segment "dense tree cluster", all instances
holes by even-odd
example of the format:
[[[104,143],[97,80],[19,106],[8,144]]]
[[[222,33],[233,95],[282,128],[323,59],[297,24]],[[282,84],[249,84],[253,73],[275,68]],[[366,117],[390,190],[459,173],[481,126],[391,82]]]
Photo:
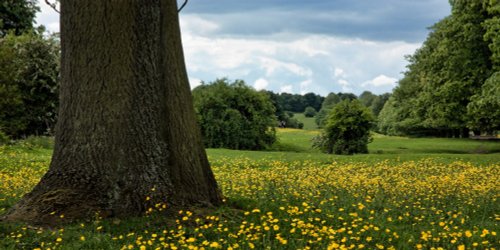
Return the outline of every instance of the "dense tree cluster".
[[[32,135],[39,135],[49,133],[53,130],[55,122],[58,103],[59,57],[59,40],[54,36],[44,36],[44,27],[33,28],[35,14],[38,9],[34,1],[7,1],[0,2],[0,124],[0,133],[4,133],[12,138],[17,138]]]
[[[248,149],[255,150],[265,148],[271,145],[276,139],[274,127],[278,124],[275,117],[275,109],[268,95],[264,92],[259,92],[248,86],[241,80],[230,82],[226,79],[219,79],[215,81],[207,84],[202,84],[193,90],[194,104],[204,141],[206,147],[217,148],[221,147],[235,149]]]
[[[500,79],[498,75],[500,68],[500,0],[481,0],[477,1],[459,0],[450,1],[452,5],[452,14],[434,25],[431,32],[421,48],[408,58],[410,63],[404,77],[394,91],[392,96],[384,107],[379,116],[379,131],[388,134],[423,135],[457,137],[468,137],[470,128],[476,132],[490,133],[500,128],[498,108],[500,105],[499,92]]]
[[[283,105],[283,95],[277,94],[271,91],[265,91],[266,93],[269,97],[275,109],[275,117],[277,118],[279,127],[286,128],[295,128],[302,129],[304,125],[304,124],[295,118],[294,117],[294,112],[293,112],[289,110],[285,110],[285,108]],[[284,96],[290,97],[294,95],[288,94]]]
[[[307,107],[312,107],[318,112],[325,98],[315,93],[307,93],[303,95],[298,94],[282,93],[277,94],[270,92],[276,102],[283,110],[298,113],[304,112]]]

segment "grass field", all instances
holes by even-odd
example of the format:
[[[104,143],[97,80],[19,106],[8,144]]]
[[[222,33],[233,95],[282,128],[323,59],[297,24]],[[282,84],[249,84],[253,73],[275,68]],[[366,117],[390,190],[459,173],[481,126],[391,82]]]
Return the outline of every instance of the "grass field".
[[[303,129],[308,130],[313,130],[317,129],[317,125],[314,117],[304,117],[306,116],[302,113],[294,113],[294,118],[295,118],[304,124],[304,125]]]
[[[310,148],[310,139],[319,132],[311,130],[278,129],[279,143],[267,151],[240,151],[221,149],[207,149],[208,155],[218,182],[226,198],[226,204],[218,209],[189,208],[178,211],[168,211],[169,216],[164,216],[165,211],[154,208],[143,217],[124,220],[98,218],[54,229],[35,228],[20,224],[0,223],[0,249],[391,249],[497,249],[500,244],[498,236],[500,217],[500,142],[429,138],[417,139],[376,135],[367,155],[341,156],[326,155]],[[50,140],[39,139],[0,147],[0,215],[10,208],[20,197],[32,188],[47,169],[52,147]]]

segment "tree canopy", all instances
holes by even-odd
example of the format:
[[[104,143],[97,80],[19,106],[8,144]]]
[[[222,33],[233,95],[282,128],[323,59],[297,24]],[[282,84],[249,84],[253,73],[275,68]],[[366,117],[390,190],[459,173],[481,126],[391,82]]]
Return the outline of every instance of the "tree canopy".
[[[483,84],[493,75],[495,66],[495,44],[498,39],[497,25],[498,17],[494,14],[497,9],[489,4],[497,5],[496,1],[477,1],[455,0],[452,3],[452,14],[437,23],[431,28],[431,32],[421,48],[416,51],[414,55],[408,57],[409,63],[407,70],[394,91],[391,101],[387,103],[381,113],[381,131],[399,134],[413,135],[458,136],[467,137],[471,122],[478,115],[467,112],[474,109],[467,107],[474,98],[479,99]]]
[[[36,15],[39,10],[36,0],[0,0],[0,37],[5,36],[9,31],[14,32],[15,35],[21,35],[22,33],[33,29],[33,25]]]

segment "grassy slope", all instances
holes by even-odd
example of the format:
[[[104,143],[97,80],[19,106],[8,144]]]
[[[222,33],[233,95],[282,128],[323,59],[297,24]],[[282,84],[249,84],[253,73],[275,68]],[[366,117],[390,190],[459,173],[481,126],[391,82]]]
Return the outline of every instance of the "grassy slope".
[[[366,162],[377,162],[385,160],[399,161],[416,160],[427,158],[437,158],[438,161],[449,162],[460,160],[468,161],[479,164],[487,164],[500,162],[500,142],[496,141],[484,141],[465,139],[429,138],[418,138],[392,137],[375,134],[373,142],[369,146],[370,154],[364,154],[349,156],[326,155],[310,147],[312,137],[320,133],[316,130],[278,129],[278,142],[268,151],[243,151],[223,149],[208,149],[208,154],[211,159],[218,159],[222,157],[234,158],[248,158],[253,160],[268,159],[286,161],[308,160],[326,163],[334,161],[347,162],[357,161]]]
[[[313,117],[305,117],[303,113],[296,113],[294,114],[294,118],[295,118],[304,124],[304,129],[307,130],[313,130],[317,129],[317,126],[315,122],[315,118]]]

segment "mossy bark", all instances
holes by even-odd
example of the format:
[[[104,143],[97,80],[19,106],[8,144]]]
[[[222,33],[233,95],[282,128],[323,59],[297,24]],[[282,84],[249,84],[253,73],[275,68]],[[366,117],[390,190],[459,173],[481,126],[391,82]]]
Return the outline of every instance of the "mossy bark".
[[[179,25],[176,0],[125,0],[121,1],[61,0],[61,40],[62,52],[59,120],[56,129],[56,143],[50,167],[37,186],[7,213],[6,219],[46,224],[52,224],[63,213],[65,219],[87,218],[97,212],[105,216],[133,216],[142,214],[149,206],[162,202],[172,205],[206,204],[217,205],[221,202],[221,195],[209,165],[196,122],[184,60]]]

